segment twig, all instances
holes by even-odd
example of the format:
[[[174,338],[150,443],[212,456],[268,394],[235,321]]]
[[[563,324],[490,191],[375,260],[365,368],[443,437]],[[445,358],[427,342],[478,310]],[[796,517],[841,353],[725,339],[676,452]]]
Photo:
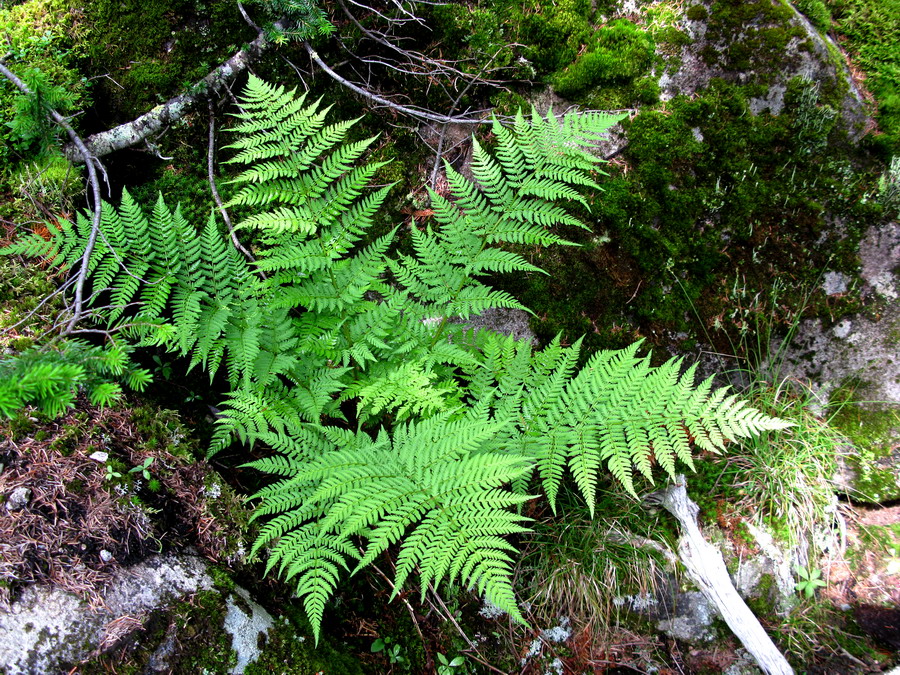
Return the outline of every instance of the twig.
[[[463,124],[490,124],[493,120],[475,119],[468,117],[455,117],[440,115],[427,111],[401,105],[365,89],[353,83],[339,75],[326,64],[308,42],[303,42],[304,46],[312,59],[323,71],[340,84],[362,96],[381,105],[406,115],[442,124],[452,123]]]
[[[9,334],[19,326],[26,322],[37,313],[40,308],[52,299],[61,293],[64,293],[71,285],[75,283],[75,278],[71,277],[61,286],[57,288],[51,293],[42,299],[32,310],[16,323],[9,326],[0,331],[0,335]]]
[[[259,57],[269,44],[264,32],[260,32],[255,39],[191,87],[187,92],[174,97],[150,111],[129,122],[91,136],[87,140],[87,145],[95,156],[102,156],[118,150],[132,146],[155,134],[173,122],[179,120],[199,101],[215,94],[241,73],[248,69],[251,63]],[[83,161],[79,153],[66,146],[63,151],[72,162]],[[273,25],[277,28],[282,28],[283,22],[279,21]]]
[[[93,252],[100,229],[102,203],[99,179],[97,173],[95,162],[99,164],[99,159],[93,156],[80,137],[62,115],[53,109],[48,109],[47,113],[57,124],[63,128],[78,151],[87,168],[89,181],[92,191],[93,203],[92,208],[93,214],[91,231],[81,261],[75,289],[74,309],[72,317],[62,334],[70,333],[83,315],[83,300],[84,288],[87,276],[90,258]],[[32,95],[30,88],[0,61],[0,72],[26,95]]]
[[[217,189],[214,177],[215,129],[215,105],[211,97],[208,101],[209,113],[208,162],[207,160],[208,178],[213,198],[229,232],[231,240],[236,249],[240,252],[251,262],[255,262],[255,259],[251,252],[244,247],[237,237],[229,214],[225,207]]]
[[[468,636],[453,616],[440,596],[435,590],[430,583],[428,589],[440,606],[442,611],[438,612],[451,622],[461,637],[469,644],[469,649],[475,652],[475,654],[467,652],[468,655],[483,665],[491,671],[502,675],[506,675],[504,672],[491,665],[481,657],[477,646]]]
[[[371,566],[387,583],[391,588],[392,592],[401,600],[406,607],[411,617],[414,626],[424,646],[426,645],[425,639],[415,615],[415,612],[408,600],[402,594],[398,592],[395,585],[387,575],[376,565],[372,564]]]
[[[476,82],[479,81],[480,77],[501,52],[503,47],[495,52],[487,62],[482,67],[474,79],[470,80],[457,97],[453,100],[448,116],[452,116],[461,100]],[[439,139],[430,182],[432,190],[436,189],[436,185],[439,171],[442,151],[448,125],[446,122],[442,127]]]

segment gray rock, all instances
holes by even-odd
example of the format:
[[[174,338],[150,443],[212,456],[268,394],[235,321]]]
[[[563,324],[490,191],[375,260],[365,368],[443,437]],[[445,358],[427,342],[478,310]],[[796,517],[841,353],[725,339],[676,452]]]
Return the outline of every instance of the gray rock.
[[[529,313],[519,309],[491,308],[479,315],[471,318],[465,323],[475,329],[485,328],[503,335],[511,335],[517,339],[529,341],[533,346],[538,344],[537,338],[529,326]]]
[[[677,613],[669,618],[664,619],[657,622],[657,629],[674,638],[688,642],[704,642],[713,640],[716,636],[712,628],[712,622],[719,615],[714,607],[701,592],[679,593],[676,600]]]
[[[5,502],[6,509],[11,512],[20,510],[27,505],[31,498],[31,490],[25,487],[17,487],[10,493]]]
[[[827,271],[823,276],[823,280],[822,287],[827,296],[845,294],[848,290],[850,280],[848,276],[839,272]]]
[[[227,611],[223,628],[232,636],[232,647],[237,655],[237,663],[231,671],[232,675],[243,673],[246,667],[258,658],[261,652],[260,643],[264,644],[265,638],[274,625],[274,620],[268,612],[251,599],[249,592],[242,588],[235,586],[235,591],[239,598],[230,595],[227,600]]]
[[[127,617],[139,617],[184,595],[212,588],[212,583],[202,559],[193,556],[169,554],[152,557],[133,567],[120,569],[103,594],[103,606],[93,610],[73,594],[61,590],[34,585],[26,589],[19,600],[6,610],[0,610],[0,670],[8,675],[57,672],[66,664],[78,663],[89,657],[101,647],[113,623]]]
[[[860,244],[861,276],[870,287],[870,291],[887,300],[898,300],[898,283],[896,272],[900,266],[900,225],[896,222],[891,222],[881,227],[871,227]]]
[[[841,113],[844,124],[853,140],[861,138],[869,121],[862,96],[852,79],[845,63],[832,57],[840,51],[829,36],[820,34],[805,17],[794,9],[794,15],[789,22],[792,26],[801,28],[805,34],[802,38],[793,38],[788,44],[781,62],[765,95],[751,99],[748,104],[753,115],[758,115],[767,112],[775,116],[782,112],[788,82],[795,77],[802,77],[814,82],[839,80],[845,82],[848,92],[843,101]],[[727,71],[716,65],[708,65],[703,56],[704,50],[711,48],[720,53],[727,51],[729,40],[713,43],[710,37],[706,20],[689,20],[685,17],[681,23],[693,42],[683,47],[678,58],[678,68],[674,72],[664,71],[658,82],[661,92],[660,100],[667,101],[681,94],[689,96],[707,87],[714,78],[745,84],[757,78],[758,73],[752,70],[744,72]],[[740,37],[739,33],[730,39]]]

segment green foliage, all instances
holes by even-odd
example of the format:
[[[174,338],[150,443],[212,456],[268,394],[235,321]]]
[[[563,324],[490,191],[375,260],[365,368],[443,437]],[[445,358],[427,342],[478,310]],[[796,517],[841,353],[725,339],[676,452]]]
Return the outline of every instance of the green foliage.
[[[30,94],[16,97],[14,117],[8,124],[21,149],[25,149],[36,143],[42,152],[55,143],[57,128],[50,120],[47,112],[52,109],[64,114],[70,110],[74,103],[74,96],[61,86],[52,84],[44,73],[36,69],[28,69],[20,73],[20,77],[30,90]]]
[[[895,216],[900,212],[900,156],[893,156],[888,168],[879,179],[877,199],[884,209],[886,214],[890,217]]]
[[[821,32],[827,32],[831,27],[831,13],[823,0],[795,0],[793,3],[796,8],[809,19],[810,23]]]
[[[231,163],[240,166],[229,205],[248,213],[235,229],[254,232],[256,264],[238,255],[211,218],[199,234],[159,199],[149,219],[126,193],[120,210],[104,209],[103,239],[89,265],[94,289],[109,289],[111,307],[100,310],[111,329],[122,328],[137,342],[182,354],[212,373],[224,364],[230,386],[213,444],[213,452],[236,438],[269,446],[275,452],[248,465],[279,479],[258,492],[256,518],[266,519],[252,551],[269,550],[268,567],[294,583],[317,636],[325,608],[343,573],[355,573],[389,551],[396,552],[395,596],[415,572],[424,595],[430,584],[460,582],[522,622],[511,584],[515,550],[508,538],[528,530],[520,508],[540,484],[554,508],[561,483],[569,473],[592,510],[599,473],[608,469],[634,496],[635,474],[652,481],[654,465],[673,476],[677,459],[691,466],[691,444],[717,452],[730,440],[786,425],[749,408],[708,381],[695,387],[692,368],[682,375],[680,360],[653,369],[637,348],[594,354],[579,371],[580,343],[565,348],[558,339],[542,349],[485,331],[476,333],[451,320],[498,307],[523,307],[516,299],[483,283],[491,273],[541,273],[510,245],[568,244],[552,230],[556,226],[585,227],[565,206],[589,207],[582,190],[595,190],[600,161],[585,148],[619,118],[607,115],[517,116],[511,128],[493,123],[494,153],[474,141],[471,181],[447,165],[448,194],[430,193],[434,222],[411,231],[411,251],[389,255],[394,231],[373,239],[365,237],[390,187],[366,190],[382,163],[363,160],[374,139],[349,141],[352,122],[326,123],[327,108],[251,76],[237,118]],[[86,217],[52,231],[49,243],[36,236],[18,245],[17,252],[44,255],[65,268],[75,263],[87,232]]]
[[[808,599],[814,597],[817,589],[826,586],[826,582],[822,578],[822,571],[817,568],[806,568],[795,563],[794,569],[799,579],[794,588]]]
[[[575,62],[557,74],[553,81],[554,89],[562,96],[571,98],[591,87],[623,81],[630,81],[642,75],[652,64],[654,52],[654,44],[650,35],[627,20],[617,20],[600,28],[592,35],[590,50],[579,56]]]
[[[133,367],[128,360],[128,349],[114,347],[105,349],[77,340],[66,340],[58,348],[34,349],[0,360],[0,416],[9,418],[25,405],[35,405],[48,416],[55,417],[74,405],[77,392],[83,389],[92,405],[107,406],[121,396],[121,387],[115,380],[124,381],[130,388],[140,391],[149,383],[150,377],[147,371]]]
[[[834,17],[835,31],[848,39],[843,43],[853,59],[866,73],[866,87],[874,94],[878,104],[878,119],[880,130],[884,133],[873,140],[889,154],[900,154],[900,50],[896,49],[900,41],[900,0],[832,0],[829,4]]]
[[[335,26],[328,20],[328,16],[316,0],[255,0],[251,3],[262,6],[270,22],[265,26],[268,36],[278,44],[282,44],[290,40],[309,40],[319,36],[327,36],[335,31]],[[278,28],[274,26],[274,21],[288,19],[286,28]]]
[[[0,5],[0,32],[4,37],[4,62],[37,92],[35,96],[25,97],[6,78],[0,78],[0,169],[4,173],[14,166],[19,158],[33,159],[34,155],[45,151],[56,130],[43,113],[45,107],[58,107],[61,111],[79,109],[87,100],[88,83],[75,68],[82,51],[76,46],[79,33],[77,14],[65,0],[29,0],[21,3]]]

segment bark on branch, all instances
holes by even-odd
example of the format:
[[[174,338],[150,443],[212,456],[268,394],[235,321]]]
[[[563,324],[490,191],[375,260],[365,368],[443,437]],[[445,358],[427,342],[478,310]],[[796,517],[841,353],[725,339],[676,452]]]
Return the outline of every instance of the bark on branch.
[[[661,493],[653,493],[661,497],[658,503],[672,514],[679,522],[682,534],[679,540],[679,556],[689,575],[708,599],[713,602],[727,624],[765,673],[775,675],[793,675],[793,670],[734,587],[721,554],[717,549],[705,540],[697,524],[698,507],[687,495],[684,476],[678,476],[675,483]]]
[[[118,150],[133,146],[161,131],[166,127],[184,116],[195,104],[219,92],[261,55],[268,45],[265,34],[261,32],[256,39],[243,48],[197,83],[187,92],[175,97],[160,105],[134,120],[111,129],[88,137],[85,142],[90,153],[97,157],[104,156]],[[69,144],[64,147],[65,156],[73,163],[80,163],[84,161],[82,154],[74,144]],[[282,22],[276,22],[275,27],[280,27]]]

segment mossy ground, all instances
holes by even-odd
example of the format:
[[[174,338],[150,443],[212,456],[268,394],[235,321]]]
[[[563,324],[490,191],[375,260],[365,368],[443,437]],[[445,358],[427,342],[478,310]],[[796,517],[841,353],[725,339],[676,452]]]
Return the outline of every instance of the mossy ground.
[[[847,384],[832,395],[832,401],[837,410],[831,419],[831,424],[848,438],[856,450],[847,462],[855,475],[853,485],[855,492],[849,496],[860,501],[877,503],[892,501],[900,498],[900,469],[898,465],[898,439],[900,435],[900,411],[894,406],[860,400],[859,392],[865,390],[864,383],[855,382]]]

